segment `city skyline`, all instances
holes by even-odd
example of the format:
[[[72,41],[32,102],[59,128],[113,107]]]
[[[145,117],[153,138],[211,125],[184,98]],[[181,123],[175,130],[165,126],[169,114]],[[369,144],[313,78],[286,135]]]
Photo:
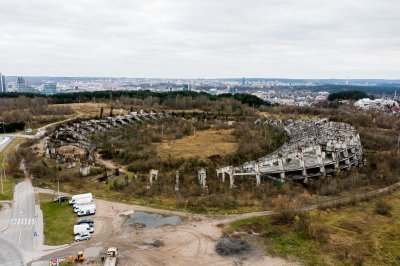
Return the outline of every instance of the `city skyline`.
[[[0,12],[0,21],[3,33],[0,48],[4,52],[0,54],[0,70],[10,75],[31,76],[93,76],[171,78],[198,78],[259,77],[320,79],[340,78],[361,79],[369,78],[399,79],[400,55],[400,25],[396,11],[400,6],[397,1],[385,0],[378,5],[375,1],[322,1],[308,0],[299,2],[291,1],[251,1],[247,4],[237,0],[207,1],[194,0],[182,2],[173,0],[129,1],[120,1],[112,3],[94,1],[57,3],[47,0],[6,2]]]

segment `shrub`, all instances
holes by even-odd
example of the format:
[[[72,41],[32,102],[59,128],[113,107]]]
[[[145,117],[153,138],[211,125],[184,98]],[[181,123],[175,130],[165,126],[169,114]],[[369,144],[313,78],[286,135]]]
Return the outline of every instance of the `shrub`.
[[[302,215],[300,205],[298,201],[294,199],[290,199],[287,195],[282,196],[280,195],[274,201],[275,208],[274,209],[276,213],[276,214],[272,216],[273,218],[273,222],[276,224],[288,224],[294,222],[296,216],[300,217]]]
[[[391,214],[392,207],[387,203],[383,201],[380,201],[376,203],[375,208],[375,213],[381,215],[386,216],[390,216]]]

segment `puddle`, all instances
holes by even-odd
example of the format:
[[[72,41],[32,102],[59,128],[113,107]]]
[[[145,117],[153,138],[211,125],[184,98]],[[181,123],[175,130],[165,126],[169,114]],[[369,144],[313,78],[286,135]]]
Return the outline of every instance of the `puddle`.
[[[87,257],[97,257],[99,256],[101,251],[104,248],[100,247],[90,247],[85,249],[84,254]]]
[[[158,214],[142,212],[136,212],[129,216],[131,217],[125,221],[123,225],[125,227],[130,226],[134,226],[138,225],[147,228],[155,228],[162,225],[176,225],[180,224],[182,220],[180,216],[165,216]]]

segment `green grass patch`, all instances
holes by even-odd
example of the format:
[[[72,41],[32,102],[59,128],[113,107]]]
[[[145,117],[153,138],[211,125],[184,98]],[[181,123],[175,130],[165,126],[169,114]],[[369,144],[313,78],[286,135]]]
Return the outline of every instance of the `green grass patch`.
[[[15,181],[13,177],[9,175],[6,175],[5,179],[3,179],[3,192],[2,194],[1,187],[0,185],[0,200],[10,200],[13,198],[13,194],[15,185]],[[25,141],[21,138],[14,138],[7,146],[7,147],[3,149],[0,153],[0,163],[2,163],[4,159],[5,156],[9,153],[15,150],[16,146]]]
[[[241,226],[245,226],[249,224],[259,223],[260,224],[265,226],[263,227],[267,227],[269,225],[269,221],[268,217],[256,217],[252,218],[249,218],[233,222],[230,224],[230,228],[234,230],[238,230]]]
[[[44,223],[44,227],[45,245],[59,245],[66,244],[70,243],[74,241],[73,231],[73,227],[77,220],[76,216],[68,202],[56,203],[48,200],[50,199],[41,197],[40,202],[40,206],[43,213]]]

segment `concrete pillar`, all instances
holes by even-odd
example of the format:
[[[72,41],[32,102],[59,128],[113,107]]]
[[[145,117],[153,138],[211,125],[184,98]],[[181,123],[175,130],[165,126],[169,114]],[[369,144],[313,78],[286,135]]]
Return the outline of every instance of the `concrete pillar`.
[[[260,179],[260,175],[259,164],[257,161],[255,164],[256,180],[256,186],[259,187],[261,181]]]
[[[346,158],[345,162],[350,168],[350,161],[349,157],[348,148],[346,144],[342,145],[344,146],[344,151],[343,153],[345,158]]]
[[[338,152],[335,148],[335,150],[332,154],[332,156],[334,159],[334,166],[336,170],[339,170],[339,157]]]
[[[234,171],[232,167],[231,170],[230,168],[228,175],[229,173],[230,183],[230,188],[231,190],[234,186]]]
[[[303,176],[307,176],[307,171],[305,166],[305,162],[304,159],[303,154],[301,154],[299,159],[300,163],[300,167],[302,168],[302,174]]]
[[[156,180],[154,181],[157,181],[158,175],[158,170],[151,169],[149,175],[149,181],[150,187],[153,183],[154,179]]]
[[[203,168],[201,168],[198,172],[198,177],[199,183],[202,187],[204,189],[206,185],[206,170]]]
[[[281,172],[280,174],[280,178],[283,180],[285,180],[285,172]]]
[[[320,171],[321,173],[325,173],[325,169],[323,157],[322,158],[323,154],[325,157],[325,152],[322,152],[321,147],[322,146],[318,145],[317,144],[316,149],[318,163],[320,166]]]
[[[281,158],[278,159],[278,164],[279,170],[283,171],[284,170],[283,165],[283,159]]]
[[[175,182],[176,180],[175,187],[175,191],[179,191],[179,171],[176,171],[176,178]]]
[[[224,184],[225,180],[225,172],[222,172],[222,181]]]

